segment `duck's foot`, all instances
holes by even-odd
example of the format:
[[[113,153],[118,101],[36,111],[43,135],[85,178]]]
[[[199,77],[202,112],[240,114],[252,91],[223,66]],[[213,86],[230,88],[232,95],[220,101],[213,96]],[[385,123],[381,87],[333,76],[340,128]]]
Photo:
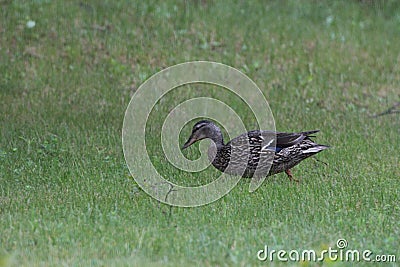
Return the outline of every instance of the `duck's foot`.
[[[285,172],[289,178],[289,179],[291,182],[294,181],[298,183],[300,182],[300,180],[293,177],[293,176],[290,169],[286,169],[288,170],[285,170]]]

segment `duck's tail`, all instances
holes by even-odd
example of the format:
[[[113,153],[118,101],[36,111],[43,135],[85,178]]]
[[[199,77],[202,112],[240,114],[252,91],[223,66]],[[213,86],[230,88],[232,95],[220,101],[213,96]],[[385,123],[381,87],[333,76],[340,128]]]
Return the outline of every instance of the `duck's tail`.
[[[313,130],[309,131],[301,132],[301,135],[308,137],[316,137],[316,136],[312,134],[314,134],[320,131],[321,130]]]
[[[303,150],[302,151],[303,154],[308,154],[312,155],[320,152],[324,150],[329,148],[330,147],[326,145],[314,144],[316,145],[307,148]]]

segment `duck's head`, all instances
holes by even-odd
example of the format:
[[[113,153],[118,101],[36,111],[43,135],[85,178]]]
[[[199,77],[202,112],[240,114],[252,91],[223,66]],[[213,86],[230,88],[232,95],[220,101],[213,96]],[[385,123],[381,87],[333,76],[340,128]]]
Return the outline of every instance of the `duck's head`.
[[[187,141],[183,146],[182,149],[185,149],[194,143],[200,140],[208,138],[212,139],[216,144],[222,143],[223,145],[222,135],[220,129],[213,122],[206,120],[202,120],[198,122],[193,126],[193,127],[191,135]]]

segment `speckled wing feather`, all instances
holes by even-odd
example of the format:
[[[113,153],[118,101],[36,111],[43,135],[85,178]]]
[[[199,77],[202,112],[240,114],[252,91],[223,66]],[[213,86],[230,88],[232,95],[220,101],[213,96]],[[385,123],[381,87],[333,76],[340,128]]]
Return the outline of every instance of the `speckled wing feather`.
[[[277,147],[284,148],[292,146],[298,144],[304,140],[305,139],[311,137],[310,135],[319,132],[319,130],[311,130],[313,131],[308,131],[297,133],[295,133],[277,132]]]

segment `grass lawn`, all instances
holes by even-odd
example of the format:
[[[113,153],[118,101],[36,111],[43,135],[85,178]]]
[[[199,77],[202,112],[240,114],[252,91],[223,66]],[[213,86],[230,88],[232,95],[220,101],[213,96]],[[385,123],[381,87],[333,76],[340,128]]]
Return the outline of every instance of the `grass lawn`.
[[[400,101],[400,5],[395,0],[377,1],[213,1],[19,1],[0,1],[0,266],[254,266],[287,265],[277,260],[261,262],[256,253],[267,245],[270,249],[299,250],[313,249],[318,252],[335,246],[338,239],[345,238],[349,249],[371,250],[374,254],[395,255],[400,262],[400,179],[399,162],[400,140],[400,113],[372,117],[387,110]],[[239,69],[256,82],[269,102],[279,131],[321,130],[315,141],[333,146],[315,157],[321,161],[308,159],[292,170],[302,181],[298,186],[290,182],[284,173],[269,177],[255,193],[248,193],[248,181],[243,180],[225,197],[211,204],[196,208],[169,207],[154,200],[138,187],[128,171],[122,150],[121,133],[125,110],[135,90],[150,76],[171,65],[194,60],[209,60],[223,63]],[[249,129],[256,124],[248,107],[241,105],[236,97],[216,86],[185,86],[165,96],[149,118],[147,142],[152,161],[158,170],[172,177],[175,182],[205,184],[219,173],[211,167],[198,175],[187,174],[168,164],[160,147],[159,132],[167,113],[182,101],[199,96],[210,96],[235,106]],[[327,260],[323,262],[289,262],[295,266],[347,266],[351,263]],[[192,124],[184,128],[180,138],[182,144],[190,133]],[[197,158],[196,146],[184,153],[190,158]]]

